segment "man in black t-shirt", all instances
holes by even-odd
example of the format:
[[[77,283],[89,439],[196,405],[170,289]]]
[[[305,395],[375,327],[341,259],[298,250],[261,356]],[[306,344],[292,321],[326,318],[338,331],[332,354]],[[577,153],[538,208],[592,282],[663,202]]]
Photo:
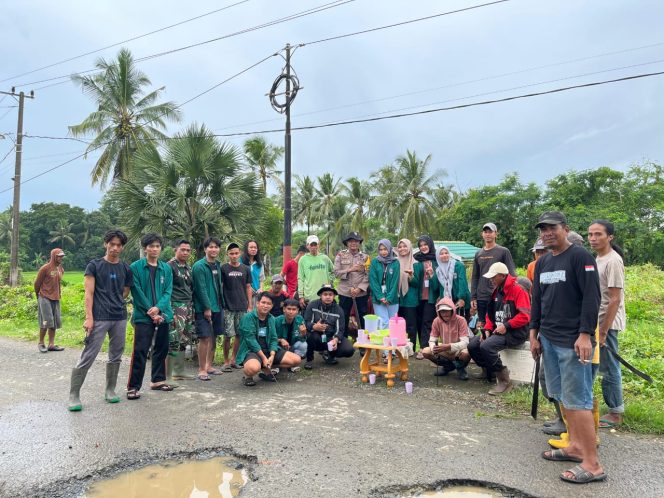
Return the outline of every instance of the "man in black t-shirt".
[[[550,252],[539,258],[536,264],[532,292],[530,335],[531,351],[535,359],[543,355],[548,395],[560,402],[569,428],[569,444],[565,449],[549,450],[541,454],[544,459],[558,461],[572,461],[580,464],[560,475],[562,480],[579,483],[604,480],[606,476],[598,459],[593,416],[593,378],[591,362],[595,345],[594,333],[597,325],[600,299],[599,279],[595,260],[583,247],[571,244],[567,238],[569,231],[566,218],[561,212],[547,212],[541,215],[536,226],[540,231],[540,237]]]
[[[283,303],[288,297],[287,293],[283,290],[284,282],[284,278],[279,274],[277,274],[272,277],[271,282],[271,288],[267,292],[272,296],[273,306],[271,312],[270,312],[275,318],[284,315],[283,307]]]
[[[83,326],[85,333],[84,348],[76,367],[72,370],[68,408],[71,411],[81,411],[80,390],[89,369],[98,355],[107,332],[109,336],[108,361],[106,365],[106,381],[105,400],[110,403],[117,403],[119,399],[115,392],[115,388],[125,342],[127,315],[125,300],[133,283],[133,275],[128,265],[120,260],[120,255],[127,241],[127,237],[121,230],[111,230],[104,235],[104,244],[107,254],[102,258],[93,260],[86,267],[84,280],[85,294],[85,320]]]
[[[252,309],[252,277],[250,268],[240,262],[241,251],[239,245],[235,243],[229,243],[226,250],[229,262],[221,266],[221,278],[223,286],[223,303],[225,323],[223,348],[224,360],[222,371],[227,372],[232,372],[233,368],[240,369],[235,360],[239,346],[239,324],[243,316]],[[231,338],[233,338],[233,344],[232,352],[229,356]]]

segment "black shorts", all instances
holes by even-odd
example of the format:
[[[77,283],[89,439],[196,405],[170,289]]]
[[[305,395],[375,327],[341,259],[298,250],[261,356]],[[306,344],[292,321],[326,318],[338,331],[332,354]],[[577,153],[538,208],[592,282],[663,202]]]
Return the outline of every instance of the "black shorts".
[[[223,311],[218,312],[212,312],[211,320],[209,321],[206,319],[203,313],[195,313],[195,327],[198,338],[215,337],[222,335],[224,331],[224,324]]]
[[[272,367],[278,367],[281,363],[286,352],[286,351],[282,349],[278,349],[275,355]],[[244,363],[245,363],[249,360],[254,359],[258,361],[263,365],[261,358],[258,353],[250,352],[245,356]],[[264,354],[269,358],[269,352],[264,351]]]

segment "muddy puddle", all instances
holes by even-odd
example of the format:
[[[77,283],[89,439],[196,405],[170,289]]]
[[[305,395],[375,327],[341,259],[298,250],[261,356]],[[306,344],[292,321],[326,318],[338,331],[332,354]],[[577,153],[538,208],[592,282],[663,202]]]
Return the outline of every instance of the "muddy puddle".
[[[236,497],[249,478],[247,473],[237,461],[230,457],[218,457],[204,460],[168,461],[120,474],[111,479],[97,482],[90,487],[83,496],[87,498],[227,498]]]

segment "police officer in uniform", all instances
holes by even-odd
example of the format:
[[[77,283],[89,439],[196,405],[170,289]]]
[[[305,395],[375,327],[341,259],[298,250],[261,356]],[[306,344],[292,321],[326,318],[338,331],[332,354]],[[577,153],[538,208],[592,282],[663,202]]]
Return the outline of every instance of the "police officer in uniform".
[[[339,295],[339,304],[344,311],[345,321],[345,330],[348,331],[349,319],[354,302],[359,318],[359,327],[364,329],[364,316],[367,312],[369,280],[368,276],[369,256],[360,250],[363,239],[357,232],[351,232],[343,239],[343,243],[347,248],[336,255],[334,263],[334,275],[340,279],[337,290]]]

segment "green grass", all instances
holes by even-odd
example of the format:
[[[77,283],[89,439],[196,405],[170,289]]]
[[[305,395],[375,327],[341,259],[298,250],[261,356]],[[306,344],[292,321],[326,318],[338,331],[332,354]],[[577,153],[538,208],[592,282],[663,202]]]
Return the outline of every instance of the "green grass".
[[[63,281],[66,284],[83,284],[84,272],[82,271],[70,271],[66,270],[63,277]],[[35,279],[36,279],[37,271],[29,271],[25,272],[22,272],[22,278],[24,285],[32,285]]]

